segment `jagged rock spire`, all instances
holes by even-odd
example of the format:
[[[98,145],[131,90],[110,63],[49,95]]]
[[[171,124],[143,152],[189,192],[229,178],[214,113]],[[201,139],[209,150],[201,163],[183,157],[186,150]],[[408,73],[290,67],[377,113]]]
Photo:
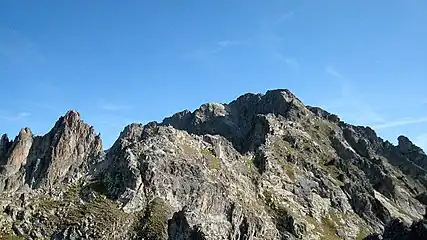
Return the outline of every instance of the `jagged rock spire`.
[[[64,116],[59,118],[55,125],[49,133],[43,136],[34,137],[29,128],[23,128],[13,142],[4,161],[5,174],[0,175],[0,182],[3,181],[3,189],[8,190],[13,190],[25,184],[33,188],[37,188],[45,186],[51,186],[64,181],[73,181],[84,175],[92,159],[99,155],[102,150],[102,142],[99,136],[92,127],[83,122],[80,118],[80,114],[74,110],[70,110]],[[15,179],[13,185],[11,185],[11,179]],[[3,142],[7,142],[4,138]]]

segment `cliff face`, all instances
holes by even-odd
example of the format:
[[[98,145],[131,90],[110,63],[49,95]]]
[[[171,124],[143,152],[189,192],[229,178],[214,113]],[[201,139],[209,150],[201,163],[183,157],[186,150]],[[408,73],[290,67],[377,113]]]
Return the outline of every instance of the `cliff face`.
[[[161,123],[133,124],[126,127],[111,149],[104,153],[101,148],[101,141],[92,128],[81,121],[78,112],[72,111],[61,117],[49,133],[41,137],[34,137],[29,129],[23,129],[13,142],[3,135],[0,142],[0,189],[5,195],[0,202],[4,209],[2,218],[4,235],[15,234],[33,238],[52,237],[56,239],[304,239],[361,239],[371,234],[384,232],[385,239],[399,239],[387,237],[394,225],[402,226],[408,239],[424,231],[422,220],[427,202],[427,155],[404,136],[399,137],[397,147],[379,138],[371,128],[351,125],[340,121],[339,117],[316,107],[306,106],[288,90],[273,90],[263,94],[245,94],[229,104],[206,103],[193,112],[186,110],[167,118]]]
[[[102,149],[102,145],[100,137],[95,133],[93,128],[81,121],[78,113],[74,111],[69,111],[65,116],[60,118],[50,132],[43,136],[34,136],[28,128],[22,129],[19,134],[13,142],[8,142],[6,135],[2,139],[2,144],[0,154],[2,161],[0,180],[0,190],[4,192],[13,192],[23,187],[36,188],[48,188],[62,182],[72,182],[82,176],[87,170],[91,163],[100,153]]]

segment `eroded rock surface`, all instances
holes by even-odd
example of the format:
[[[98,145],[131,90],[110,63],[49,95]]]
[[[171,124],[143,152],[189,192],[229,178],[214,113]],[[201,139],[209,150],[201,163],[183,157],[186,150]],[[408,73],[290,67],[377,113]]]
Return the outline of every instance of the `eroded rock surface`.
[[[100,138],[91,127],[84,123],[77,112],[70,111],[60,119],[46,136],[35,136],[25,127],[12,142],[5,134],[0,139],[0,186],[3,214],[0,218],[1,236],[16,235],[24,238],[81,239],[219,239],[247,240],[260,239],[365,239],[387,238],[392,229],[401,229],[402,236],[421,236],[425,229],[424,215],[427,202],[427,155],[403,135],[398,138],[399,144],[395,146],[377,136],[374,130],[368,127],[355,126],[342,122],[338,116],[316,107],[306,106],[288,90],[277,89],[264,94],[245,94],[228,104],[207,103],[193,112],[186,110],[165,119],[162,123],[134,124],[125,127],[111,149],[103,153]]]
[[[100,137],[95,132],[93,128],[80,120],[79,114],[75,111],[69,111],[66,115],[60,118],[50,132],[43,136],[33,136],[29,128],[23,128],[13,142],[9,144],[6,137],[2,137],[2,143],[0,149],[4,149],[0,155],[2,158],[0,181],[0,190],[4,192],[13,192],[19,190],[25,186],[33,189],[42,188],[49,188],[63,182],[72,182],[78,179],[87,172],[93,161],[99,156],[102,149],[102,145]]]

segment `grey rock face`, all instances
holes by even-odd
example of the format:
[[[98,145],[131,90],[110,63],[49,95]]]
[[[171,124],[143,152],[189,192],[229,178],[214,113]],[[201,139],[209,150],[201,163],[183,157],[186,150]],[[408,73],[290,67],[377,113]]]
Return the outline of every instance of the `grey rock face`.
[[[381,237],[379,236],[370,236],[365,238],[364,240],[374,239],[393,240],[412,240],[427,239],[427,220],[420,220],[413,223],[409,226],[397,219],[393,219],[395,220],[390,221],[385,228],[384,232]]]
[[[253,137],[251,130],[253,130],[254,119],[261,115],[270,114],[277,114],[292,120],[296,119],[302,115],[306,115],[308,111],[304,106],[301,101],[294,96],[289,90],[272,90],[263,95],[245,94],[229,104],[219,104],[213,103],[205,104],[192,113],[188,111],[184,111],[164,120],[162,125],[170,125],[178,129],[185,130],[191,133],[200,134],[215,134],[223,136],[232,142],[238,151],[243,152],[250,150],[251,141],[247,141],[247,139]]]
[[[5,165],[6,163],[5,156],[7,153],[10,147],[12,142],[11,142],[6,134],[5,134],[1,136],[0,141],[0,164]]]
[[[71,182],[79,178],[86,172],[92,160],[95,159],[102,149],[101,139],[90,126],[81,121],[78,113],[74,111],[69,111],[65,116],[60,118],[50,132],[44,136],[40,137],[38,136],[34,137],[28,128],[22,129],[19,134],[8,149],[7,154],[4,155],[4,164],[0,167],[2,170],[0,177],[0,190],[5,191],[14,191],[21,187],[25,184],[32,188],[51,187],[59,183],[66,181]]]
[[[240,233],[239,227],[249,216],[256,215],[256,212],[244,213],[243,199],[255,198],[255,190],[249,186],[239,186],[251,181],[248,175],[249,171],[242,160],[243,158],[225,138],[210,135],[200,136],[191,135],[173,128],[153,124],[145,126],[137,125],[132,125],[125,129],[120,138],[109,152],[106,160],[111,162],[110,168],[106,171],[104,181],[111,196],[118,199],[125,204],[123,210],[131,212],[139,211],[146,207],[149,202],[159,198],[168,203],[169,214],[166,219],[172,219],[168,222],[169,236],[173,239],[191,239],[190,235],[204,236],[209,239],[218,239],[225,238],[230,234],[239,236],[247,234],[259,240],[269,236],[264,229],[270,227],[273,235],[274,225],[268,218],[261,218],[258,224],[265,222],[257,230],[251,221]],[[261,207],[260,212],[267,216],[266,212]],[[245,170],[246,174],[240,172],[239,169]]]
[[[427,170],[427,159],[426,155],[423,150],[412,143],[407,137],[403,136],[399,136],[398,139],[398,144],[397,148],[400,152],[401,154],[407,158],[412,162],[418,166],[422,167],[425,170]]]
[[[101,148],[101,140],[92,128],[80,120],[79,114],[73,110],[61,117],[49,133],[41,137],[34,137],[29,129],[23,129],[13,142],[4,135],[0,141],[0,190],[8,195],[0,200],[4,213],[0,220],[0,234],[12,234],[35,238],[47,237],[55,239],[228,239],[238,240],[273,239],[366,239],[386,238],[392,230],[401,229],[402,237],[423,236],[425,223],[421,220],[425,211],[427,179],[425,153],[402,135],[397,147],[378,137],[372,128],[345,124],[337,116],[319,108],[306,106],[288,90],[278,89],[262,94],[245,94],[228,104],[207,103],[193,112],[186,110],[165,119],[162,123],[134,124],[125,127],[111,149],[104,153]],[[30,188],[21,200],[20,195],[26,185]]]
[[[330,113],[318,107],[307,106],[307,108],[317,116],[324,119],[328,120],[335,123],[339,123],[340,122],[340,118],[337,115],[333,114]]]

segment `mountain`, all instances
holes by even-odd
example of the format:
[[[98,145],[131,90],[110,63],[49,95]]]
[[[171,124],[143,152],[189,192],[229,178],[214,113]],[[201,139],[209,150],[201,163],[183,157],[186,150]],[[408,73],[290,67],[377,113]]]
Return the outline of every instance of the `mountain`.
[[[261,94],[245,94],[228,104],[209,103],[192,112],[186,110],[164,119],[162,123],[134,124],[126,126],[110,149],[103,151],[101,138],[92,127],[82,121],[77,111],[70,111],[58,120],[50,132],[43,136],[34,136],[28,128],[23,128],[13,141],[3,134],[0,141],[0,239],[169,239],[173,240],[196,239],[227,239],[232,240],[279,239],[427,239],[427,220],[424,216],[427,204],[427,155],[404,136],[399,136],[397,146],[383,140],[370,127],[356,126],[341,121],[338,116],[316,107],[306,106],[288,90],[277,89]]]

